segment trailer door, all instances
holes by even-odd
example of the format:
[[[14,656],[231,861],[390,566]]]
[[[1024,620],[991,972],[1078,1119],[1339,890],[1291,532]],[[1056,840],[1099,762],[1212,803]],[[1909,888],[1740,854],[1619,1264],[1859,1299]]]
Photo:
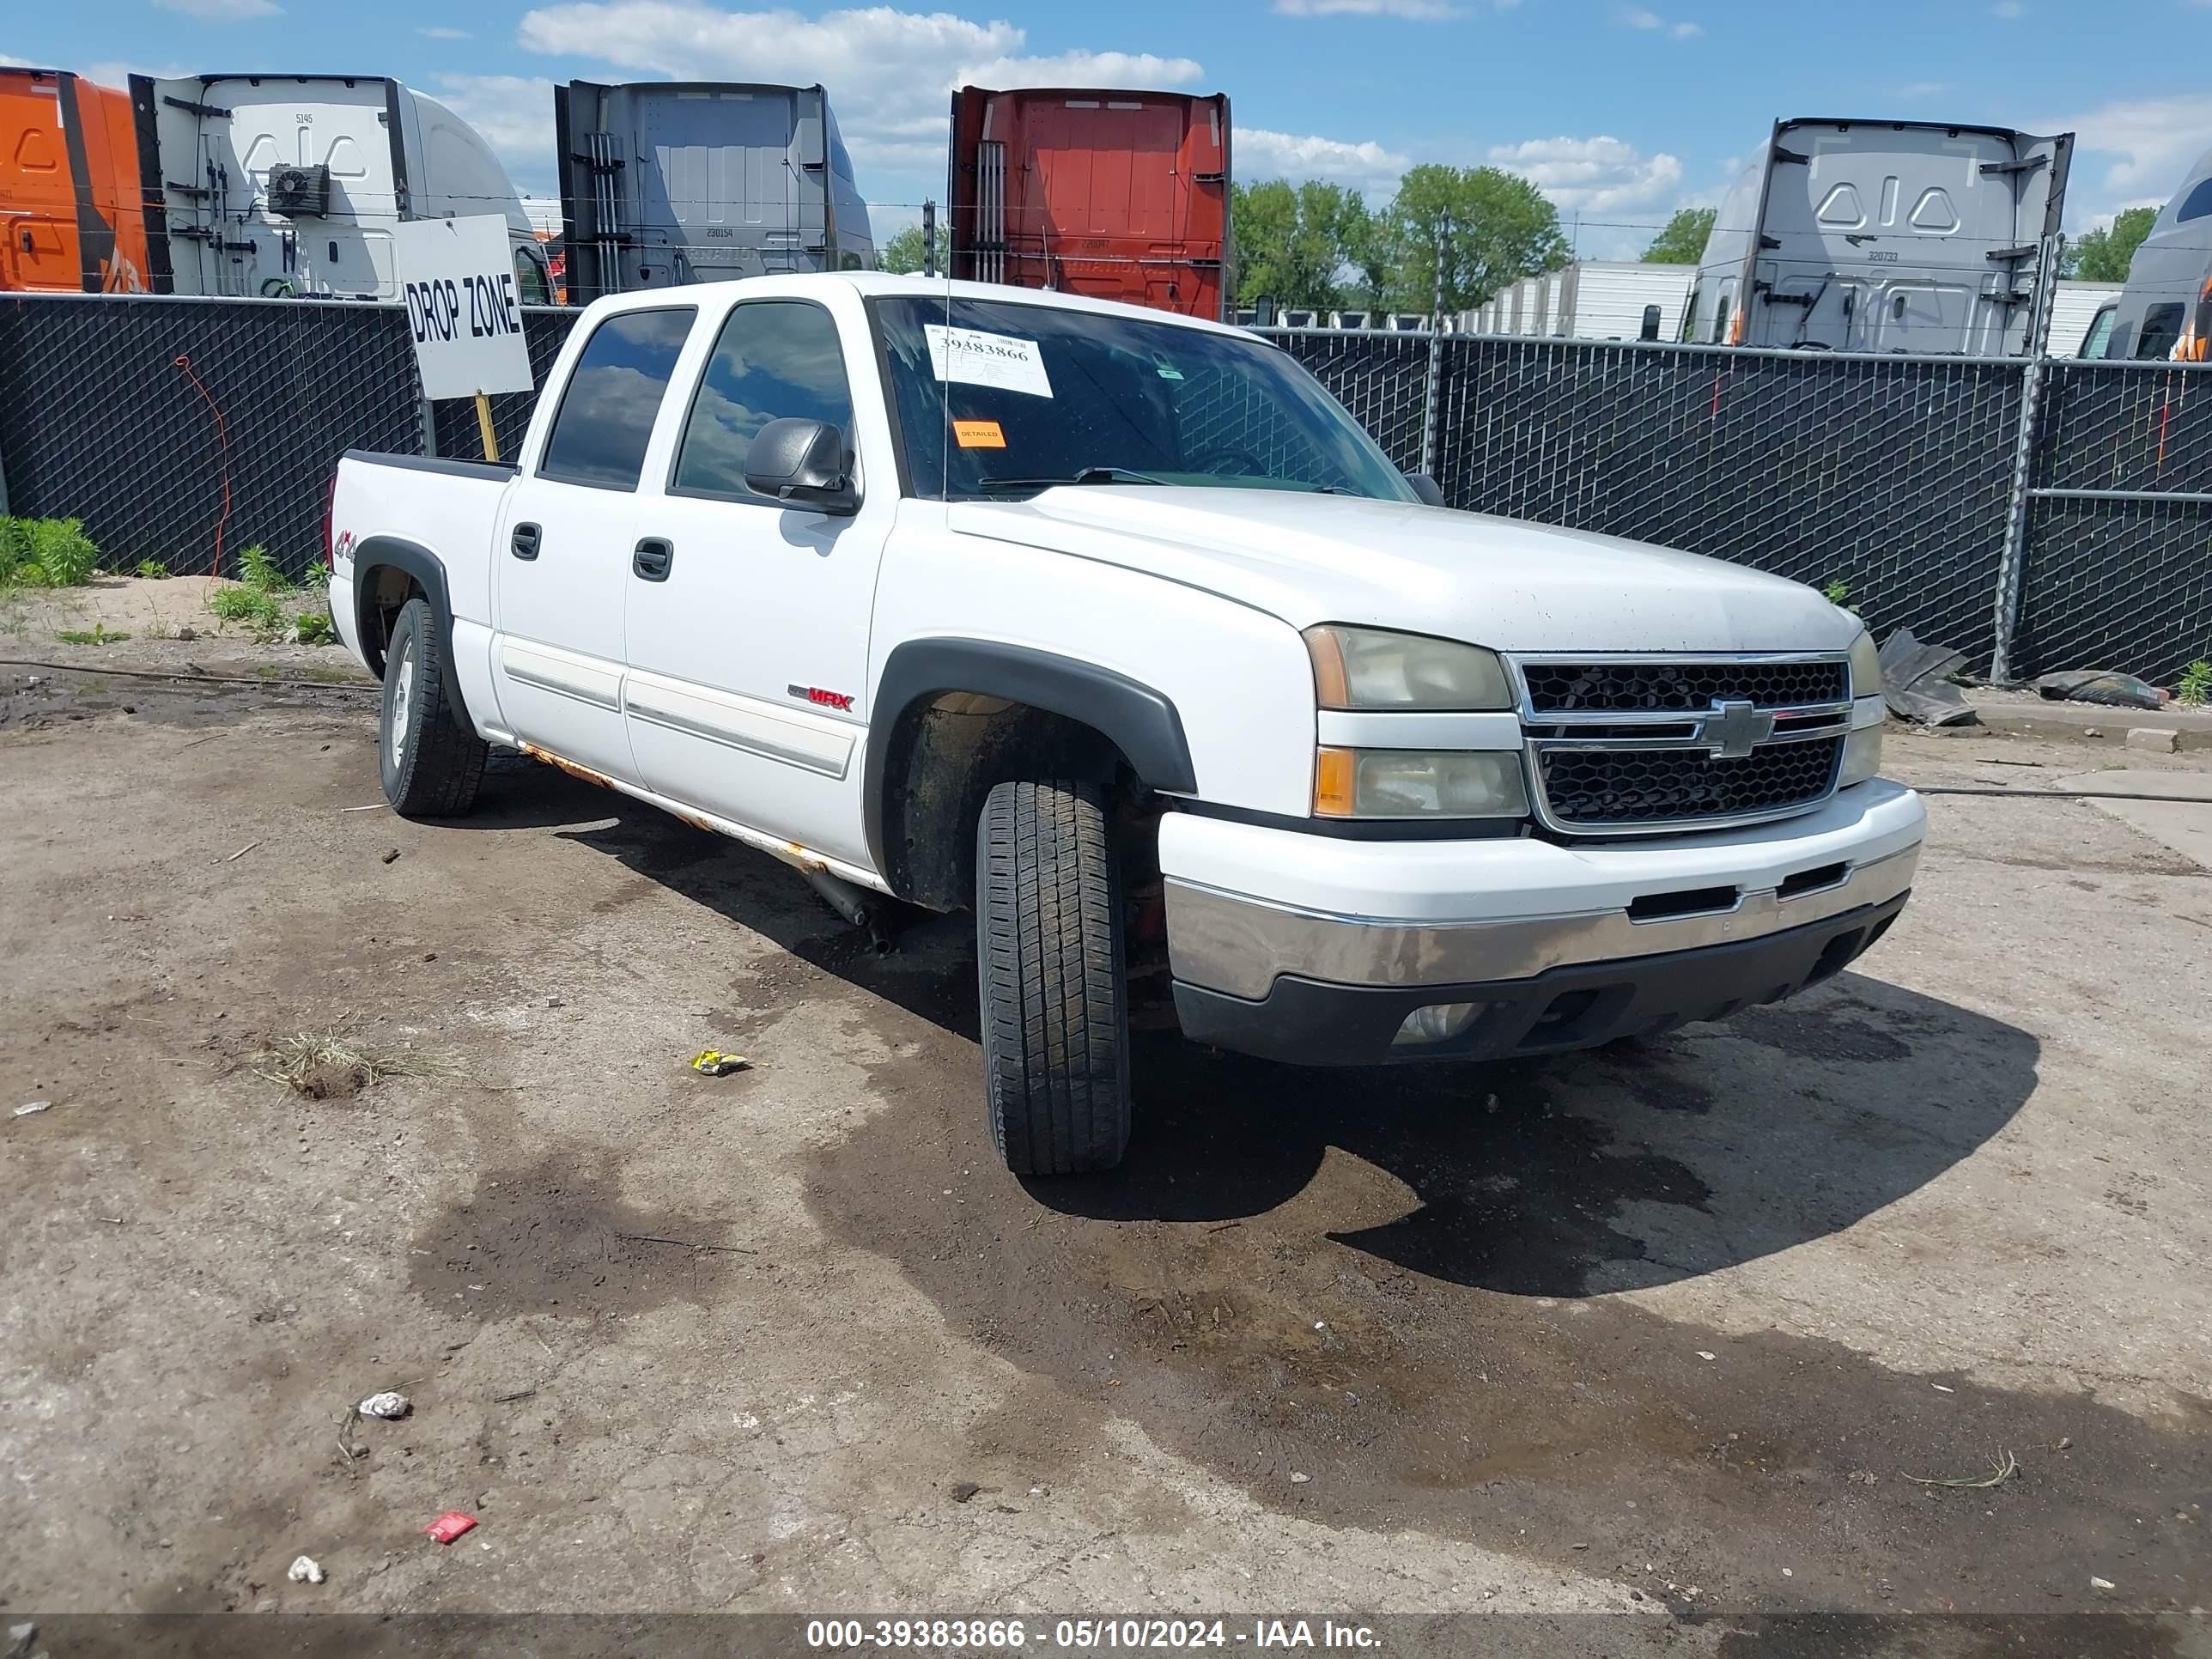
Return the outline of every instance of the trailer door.
[[[637,251],[628,256],[643,286],[820,269],[824,231],[818,182],[806,176],[795,154],[796,95],[775,88],[734,90],[685,87],[631,91],[635,118],[635,153]]]

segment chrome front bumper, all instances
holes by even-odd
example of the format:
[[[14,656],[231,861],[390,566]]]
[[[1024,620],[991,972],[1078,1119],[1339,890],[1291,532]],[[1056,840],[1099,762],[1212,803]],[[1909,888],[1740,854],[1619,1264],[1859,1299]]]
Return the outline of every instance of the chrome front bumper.
[[[1626,907],[1503,920],[1412,921],[1306,910],[1242,896],[1172,877],[1166,881],[1166,916],[1172,972],[1178,982],[1252,1001],[1266,998],[1281,975],[1346,986],[1411,987],[1525,979],[1562,967],[1622,961],[1758,939],[1890,901],[1911,888],[1921,849],[1917,843],[1863,862],[1842,861],[1841,873],[1820,884],[1784,890],[1782,884],[1739,889],[1726,901],[1701,884],[1674,884],[1716,900],[1707,907],[1638,919]],[[1662,890],[1636,901],[1662,908],[1669,896]]]

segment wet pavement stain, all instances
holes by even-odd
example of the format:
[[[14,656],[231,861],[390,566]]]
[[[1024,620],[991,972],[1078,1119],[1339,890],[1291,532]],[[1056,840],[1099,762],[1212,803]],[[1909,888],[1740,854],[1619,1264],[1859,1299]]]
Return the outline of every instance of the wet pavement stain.
[[[636,1208],[621,1198],[618,1170],[605,1161],[588,1163],[570,1154],[550,1154],[524,1167],[487,1172],[469,1200],[449,1207],[419,1231],[410,1253],[410,1289],[441,1313],[464,1312],[488,1321],[521,1314],[551,1313],[573,1317],[647,1311],[679,1302],[705,1306],[729,1292],[729,1279],[743,1272],[746,1254],[722,1248],[726,1227],[717,1218]]]
[[[1033,1379],[975,1427],[977,1447],[1025,1472],[1084,1455],[1115,1416],[1277,1509],[1328,1523],[1413,1527],[1643,1587],[1700,1586],[1676,1606],[2049,1613],[2102,1603],[2156,1611],[2212,1599],[2201,1505],[2212,1493],[2212,1403],[2181,1397],[2154,1424],[2077,1395],[2033,1395],[1895,1371],[1839,1343],[1772,1332],[1737,1337],[1668,1321],[1598,1290],[1625,1267],[1646,1284],[1720,1270],[1845,1228],[1943,1173],[2007,1123],[2033,1087],[2037,1045],[2027,1034],[1948,1005],[1850,975],[1763,1031],[1755,1098],[1685,1047],[1490,1066],[1312,1073],[1204,1053],[1167,1036],[1140,1043],[1136,1138],[1121,1171],[1080,1182],[1018,1183],[992,1169],[968,1042],[942,1030],[875,1079],[888,1107],[816,1161],[807,1201],[830,1234],[890,1258],[960,1331]],[[1897,1058],[1861,1060],[1849,1103],[1830,1101],[1838,1052],[1867,1053],[1874,1020],[1912,1035]],[[916,963],[850,969],[855,986],[896,999],[951,982]],[[1703,1151],[1669,1156],[1644,1144],[1676,1112],[1651,1112],[1653,1093],[1688,1100]],[[2021,1472],[1988,1492],[1927,1488],[1905,1478],[1975,1473],[2002,1447]],[[1663,1260],[1630,1217],[1684,1218]],[[2092,1572],[2124,1587],[2098,1598]]]

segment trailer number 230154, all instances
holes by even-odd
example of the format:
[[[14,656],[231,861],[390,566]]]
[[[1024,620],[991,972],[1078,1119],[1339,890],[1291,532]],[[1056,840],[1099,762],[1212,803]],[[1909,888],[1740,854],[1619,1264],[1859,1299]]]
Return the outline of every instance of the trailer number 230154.
[[[405,283],[404,295],[415,340],[419,344],[432,341],[450,342],[463,334],[477,338],[522,334],[523,325],[511,270]],[[466,298],[466,325],[462,321],[463,295]]]

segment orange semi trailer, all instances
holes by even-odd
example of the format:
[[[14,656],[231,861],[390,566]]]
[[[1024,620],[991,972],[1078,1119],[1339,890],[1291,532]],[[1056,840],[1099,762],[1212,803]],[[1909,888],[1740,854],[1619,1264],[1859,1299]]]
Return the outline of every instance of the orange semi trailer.
[[[949,195],[950,269],[957,277],[1118,300],[1206,319],[1227,319],[1223,266],[1230,245],[1230,118],[1227,96],[1077,89],[988,90],[967,86],[952,95]]]
[[[139,143],[129,94],[62,71],[7,68],[0,72],[0,289],[142,293],[167,287],[150,263]]]

